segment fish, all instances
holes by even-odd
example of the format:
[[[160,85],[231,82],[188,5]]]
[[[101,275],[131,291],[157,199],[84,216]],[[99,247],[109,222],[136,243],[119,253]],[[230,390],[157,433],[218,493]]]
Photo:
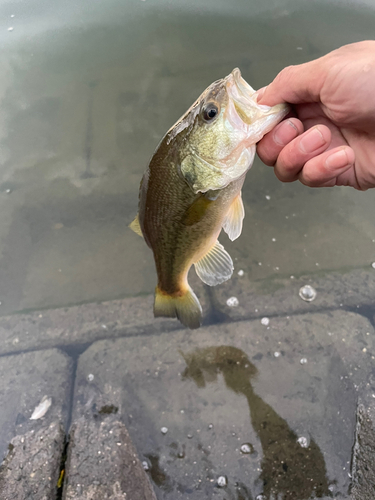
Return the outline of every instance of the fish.
[[[197,329],[202,323],[202,309],[199,301],[188,282],[188,273],[193,264],[200,279],[207,285],[215,286],[231,278],[234,269],[231,257],[218,240],[222,228],[232,241],[240,236],[245,213],[241,193],[246,174],[252,165],[256,150],[256,143],[287,115],[289,108],[285,103],[270,107],[258,104],[255,91],[242,77],[239,69],[235,68],[229,75],[211,84],[185,113],[167,132],[159,144],[141,181],[139,193],[139,211],[130,228],[145,239],[146,244],[152,249],[157,273],[157,285],[155,290],[154,317],[175,317],[185,326],[191,329]]]

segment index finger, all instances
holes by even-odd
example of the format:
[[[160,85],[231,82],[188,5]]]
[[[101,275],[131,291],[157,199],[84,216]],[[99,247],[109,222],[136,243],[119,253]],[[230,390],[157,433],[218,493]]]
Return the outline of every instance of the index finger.
[[[324,83],[325,75],[322,66],[322,58],[299,65],[293,66],[289,66],[283,69],[267,87],[263,91],[258,99],[258,103],[271,106],[284,102],[288,102],[292,104],[307,102],[319,102],[320,98],[320,92]]]

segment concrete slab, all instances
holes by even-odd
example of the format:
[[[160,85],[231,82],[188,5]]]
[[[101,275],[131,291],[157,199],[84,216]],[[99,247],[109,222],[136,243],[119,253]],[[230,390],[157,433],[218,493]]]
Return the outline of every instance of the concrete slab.
[[[32,430],[35,432],[42,428],[47,428],[49,424],[57,421],[65,425],[67,421],[70,403],[71,387],[73,377],[71,359],[61,351],[56,349],[32,352],[12,356],[0,357],[0,426],[1,430],[0,439],[0,457],[2,458],[7,447],[14,435],[23,434]],[[51,400],[51,404],[44,416],[35,420],[30,419],[36,407],[38,407],[45,396]]]
[[[73,376],[72,371],[72,363],[69,357],[56,349],[9,356],[0,358],[0,429],[0,457],[6,456],[0,468],[0,498],[6,500],[26,498],[38,500],[49,500],[55,497],[65,439],[65,428],[68,416]],[[46,403],[49,399],[51,404]]]
[[[353,500],[373,500],[375,497],[375,470],[374,466],[375,462],[375,407],[374,398],[375,392],[369,391],[367,401],[363,401],[358,405],[357,414],[356,439],[353,453],[352,470],[352,485],[351,492]]]
[[[290,280],[282,279],[264,280],[254,283],[250,282],[247,275],[239,276],[235,273],[231,280],[217,287],[203,286],[195,273],[191,272],[190,283],[198,295],[204,311],[203,324],[208,324],[220,321],[242,320],[269,316],[322,311],[339,307],[357,309],[366,308],[371,314],[371,308],[375,303],[375,270],[368,271],[359,269],[345,274],[334,273],[327,276],[303,277]],[[26,350],[76,344],[85,344],[110,337],[116,337],[158,333],[182,329],[182,325],[176,320],[153,317],[153,295],[148,295],[107,302],[85,304],[77,306],[0,317],[0,354],[8,354]],[[300,287],[308,283],[317,290],[317,298],[312,302],[304,302],[298,295]],[[238,298],[238,305],[234,307],[227,306],[227,300],[232,297]]]
[[[240,276],[236,273],[230,281],[224,283],[220,286],[212,289],[213,308],[219,313],[221,319],[234,320],[250,319],[256,317],[312,312],[318,312],[326,309],[347,308],[355,310],[367,307],[372,315],[375,316],[375,271],[370,265],[368,270],[358,269],[353,271],[340,273],[336,272],[326,275],[318,274],[287,278],[277,278],[252,282],[246,273]],[[317,292],[316,298],[311,302],[305,302],[299,295],[300,288],[306,285],[312,286]],[[231,307],[226,303],[230,297],[235,297],[239,300],[235,307]]]
[[[155,319],[153,315],[153,295],[149,295],[107,302],[85,304],[78,306],[0,317],[0,354],[7,354],[32,349],[90,343],[96,340],[111,337],[148,333],[158,333],[182,328],[181,324],[175,319],[161,318]],[[192,275],[191,283],[198,296],[204,311],[204,322],[210,321],[210,302],[204,287],[197,276]]]
[[[19,500],[23,499],[34,500],[53,500],[57,498],[57,485],[60,472],[61,460],[64,448],[65,432],[61,425],[56,421],[37,430],[31,430],[12,439],[7,456],[0,467],[0,496],[2,500]]]
[[[124,425],[116,419],[116,411],[112,408],[108,408],[97,415],[97,418],[80,418],[75,422],[71,432],[66,465],[66,480],[64,484],[63,500],[128,500],[156,500],[156,497],[127,431]]]
[[[185,330],[153,336],[126,338],[96,342],[78,360],[73,419],[94,418],[111,409],[126,426],[142,460],[146,462],[159,499],[167,500],[212,498],[223,499],[251,499],[263,494],[267,500],[281,495],[284,500],[307,500],[311,497],[348,499],[350,464],[355,429],[357,397],[363,389],[363,382],[372,369],[374,356],[374,332],[370,323],[361,316],[341,310],[324,314],[308,314],[292,317],[272,318],[267,327],[258,320],[211,326],[192,332]]]

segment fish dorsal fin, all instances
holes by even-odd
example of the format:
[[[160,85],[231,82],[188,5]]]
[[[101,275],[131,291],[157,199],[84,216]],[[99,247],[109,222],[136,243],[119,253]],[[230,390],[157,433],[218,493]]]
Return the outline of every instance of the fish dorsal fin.
[[[240,192],[237,197],[234,199],[226,216],[222,227],[232,241],[239,237],[242,231],[243,220],[245,215],[241,194]]]
[[[202,281],[208,285],[213,286],[217,285],[231,278],[234,269],[232,260],[230,256],[219,242],[217,240],[209,251],[198,261],[194,265],[197,274]]]
[[[135,218],[131,223],[129,226],[130,229],[137,234],[142,237],[143,237],[143,234],[140,226],[138,213]]]

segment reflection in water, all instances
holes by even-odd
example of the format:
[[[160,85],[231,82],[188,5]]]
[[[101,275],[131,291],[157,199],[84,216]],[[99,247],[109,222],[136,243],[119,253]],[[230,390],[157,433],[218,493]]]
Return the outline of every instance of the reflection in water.
[[[326,475],[326,468],[324,458],[317,444],[311,439],[309,446],[303,449],[297,441],[298,437],[289,427],[286,421],[280,417],[277,413],[254,392],[250,380],[258,371],[242,350],[229,346],[220,346],[201,349],[197,349],[189,353],[181,353],[187,364],[183,377],[190,378],[200,387],[204,387],[206,383],[216,381],[219,373],[223,375],[227,387],[236,393],[244,395],[247,399],[250,411],[251,423],[260,440],[263,451],[260,479],[263,484],[263,493],[265,500],[280,498],[284,500],[307,500],[311,498],[320,498],[326,495],[331,496]]]

